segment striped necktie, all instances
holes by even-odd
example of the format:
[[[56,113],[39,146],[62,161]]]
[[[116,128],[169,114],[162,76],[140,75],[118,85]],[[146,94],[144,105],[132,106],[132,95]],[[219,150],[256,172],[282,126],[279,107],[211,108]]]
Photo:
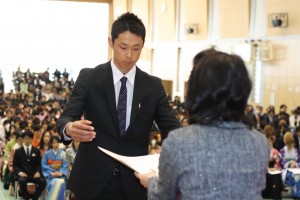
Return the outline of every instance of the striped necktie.
[[[126,77],[122,77],[120,80],[121,82],[121,86],[119,96],[117,109],[118,119],[120,134],[122,136],[126,135],[125,134],[126,126],[126,118],[127,100],[127,92],[126,83],[127,79]]]

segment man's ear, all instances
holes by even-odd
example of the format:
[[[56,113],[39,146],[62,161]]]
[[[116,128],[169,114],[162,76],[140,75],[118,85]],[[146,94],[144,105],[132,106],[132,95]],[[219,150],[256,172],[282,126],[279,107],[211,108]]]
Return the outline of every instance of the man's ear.
[[[108,37],[108,43],[111,48],[113,48],[113,42],[111,37]]]

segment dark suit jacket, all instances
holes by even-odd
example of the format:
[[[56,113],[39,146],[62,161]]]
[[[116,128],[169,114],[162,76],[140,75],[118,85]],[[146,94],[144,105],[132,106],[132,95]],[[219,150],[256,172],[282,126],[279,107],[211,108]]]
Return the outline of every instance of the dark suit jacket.
[[[68,187],[77,195],[89,199],[94,199],[99,195],[109,179],[112,173],[116,161],[102,152],[97,147],[99,146],[119,154],[127,156],[139,156],[148,154],[148,148],[150,131],[154,120],[155,120],[162,133],[163,138],[166,137],[169,131],[181,126],[170,106],[160,79],[156,77],[151,76],[137,68],[135,79],[130,124],[125,135],[121,139],[118,126],[114,86],[111,66],[108,62],[94,68],[82,69],[76,82],[69,100],[57,124],[59,133],[62,134],[65,127],[68,122],[80,119],[83,113],[85,118],[93,122],[96,133],[96,137],[92,142],[86,143],[81,143],[73,165]],[[135,177],[133,171],[125,166],[121,165],[121,175],[124,188],[129,199],[140,199],[146,196],[146,191]],[[70,142],[62,140],[66,145]]]
[[[299,139],[297,135],[298,134],[294,134],[295,148],[299,150],[300,152]]]
[[[23,146],[21,147],[15,151],[13,162],[13,166],[15,177],[16,178],[18,177],[18,173],[21,172],[23,172],[27,174],[28,178],[33,178],[34,174],[37,172],[39,172],[42,177],[41,168],[41,157],[39,149],[32,147],[31,150],[30,155],[28,158],[26,154]]]

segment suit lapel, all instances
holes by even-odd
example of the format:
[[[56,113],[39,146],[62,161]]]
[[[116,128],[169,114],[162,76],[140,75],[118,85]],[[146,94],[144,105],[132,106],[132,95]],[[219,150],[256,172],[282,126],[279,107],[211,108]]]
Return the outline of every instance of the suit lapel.
[[[144,75],[140,69],[138,68],[137,67],[136,73],[134,87],[133,97],[132,106],[130,121],[130,124],[132,124],[135,120],[138,115],[139,115],[139,111],[141,104],[141,99],[142,91],[147,87],[142,83],[144,83],[143,80]]]
[[[104,83],[105,92],[111,114],[116,127],[118,127],[117,117],[116,108],[115,91],[113,81],[112,69],[111,68],[110,62],[107,62],[102,69],[102,77],[100,77],[104,80],[103,84]]]

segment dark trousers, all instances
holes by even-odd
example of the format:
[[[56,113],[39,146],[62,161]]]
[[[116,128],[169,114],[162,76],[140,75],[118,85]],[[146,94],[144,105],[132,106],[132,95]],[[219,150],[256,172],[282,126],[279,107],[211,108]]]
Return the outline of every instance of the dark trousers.
[[[273,199],[277,200],[278,199],[282,199],[282,195],[281,194],[283,185],[282,181],[281,174],[277,174],[273,175],[268,173],[266,176],[266,187],[262,192],[262,197],[265,198],[269,199]]]
[[[116,175],[111,174],[109,181],[101,193],[96,199],[107,200],[128,200],[128,199],[124,190],[121,179],[121,175],[120,174]],[[76,196],[76,191],[72,191],[75,193],[75,200],[88,200],[84,197],[82,197]]]
[[[46,180],[43,178],[42,177],[38,178],[34,178],[18,177],[18,182],[19,182],[22,195],[22,197],[26,200],[30,198],[30,197],[34,200],[38,200],[38,199],[43,191],[46,185]],[[27,184],[28,182],[35,183],[36,187],[36,190],[34,194],[33,195],[29,195],[27,191]]]

